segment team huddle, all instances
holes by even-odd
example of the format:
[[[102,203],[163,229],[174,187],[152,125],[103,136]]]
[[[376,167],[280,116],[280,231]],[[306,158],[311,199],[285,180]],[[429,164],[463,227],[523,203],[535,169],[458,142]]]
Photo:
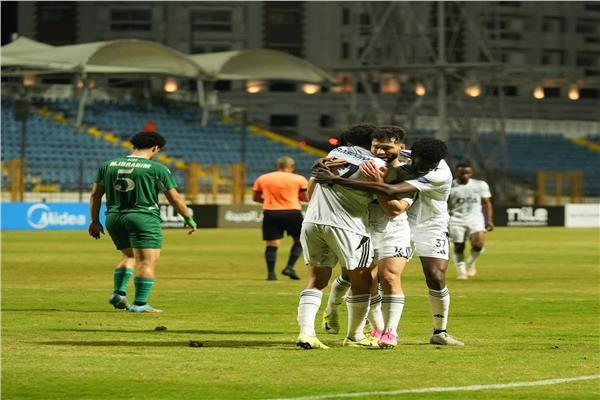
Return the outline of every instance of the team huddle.
[[[277,171],[258,178],[253,187],[253,200],[264,205],[263,236],[269,280],[276,280],[275,265],[277,250],[286,231],[294,240],[288,261],[282,273],[292,279],[300,279],[294,269],[295,262],[303,253],[308,272],[307,287],[301,292],[297,316],[300,330],[296,345],[305,349],[328,349],[316,336],[315,319],[321,305],[324,290],[329,284],[335,264],[340,264],[343,273],[333,281],[322,323],[325,331],[332,334],[339,333],[339,307],[346,299],[348,314],[347,332],[342,346],[365,348],[395,348],[398,343],[398,329],[405,302],[401,281],[402,272],[414,252],[420,260],[428,289],[433,328],[430,344],[464,346],[463,342],[447,333],[450,297],[445,278],[448,265],[450,238],[454,243],[458,279],[468,279],[476,274],[475,262],[483,251],[484,231],[493,229],[490,190],[485,182],[472,179],[473,169],[468,163],[457,166],[458,178],[454,181],[450,168],[444,160],[448,153],[446,143],[435,139],[416,140],[410,150],[406,149],[406,132],[401,127],[358,124],[343,132],[340,146],[315,163],[310,181],[294,173],[294,160],[281,156],[276,163]],[[136,313],[161,313],[147,302],[154,284],[155,270],[162,245],[158,196],[161,191],[190,228],[189,235],[196,231],[196,223],[178,193],[170,171],[163,165],[151,160],[167,143],[158,133],[143,132],[132,137],[133,151],[131,155],[107,161],[99,169],[95,179],[90,200],[91,223],[87,232],[97,240],[104,231],[99,218],[101,199],[106,195],[106,225],[111,238],[122,257],[114,271],[114,290],[108,302],[116,308]],[[129,303],[126,292],[128,282],[135,273],[135,296],[133,304]],[[471,256],[465,261],[464,250],[467,237],[471,242]],[[303,221],[300,201],[309,201]]]
[[[301,232],[301,242],[308,271],[308,282],[300,297],[298,309],[299,335],[295,344],[304,349],[328,349],[316,336],[315,321],[324,290],[329,283],[333,267],[339,262],[343,273],[334,280],[323,320],[323,328],[330,333],[339,332],[338,309],[345,295],[348,312],[347,333],[342,346],[372,348],[394,348],[398,342],[398,327],[403,311],[405,298],[401,286],[401,273],[414,251],[421,262],[427,285],[433,324],[430,344],[461,346],[465,344],[447,333],[450,296],[445,280],[449,257],[448,202],[452,188],[462,184],[458,180],[453,182],[451,170],[444,160],[447,155],[447,146],[437,139],[419,139],[408,152],[405,145],[406,133],[401,127],[358,124],[342,134],[342,146],[335,149],[324,159],[316,163],[308,187],[309,201]],[[457,222],[453,238],[456,247],[463,246],[466,235],[471,233],[472,253],[467,274],[464,262],[465,276],[474,275],[476,259],[483,249],[483,240],[476,241],[482,233],[477,225],[483,225],[482,209],[473,206],[473,198],[484,185],[476,183],[477,187],[455,193],[451,210]],[[481,222],[471,225],[477,218],[469,211],[478,212]],[[488,213],[486,223],[488,229],[494,226]],[[365,321],[371,324],[370,332],[365,334]],[[482,195],[489,200],[489,189]]]

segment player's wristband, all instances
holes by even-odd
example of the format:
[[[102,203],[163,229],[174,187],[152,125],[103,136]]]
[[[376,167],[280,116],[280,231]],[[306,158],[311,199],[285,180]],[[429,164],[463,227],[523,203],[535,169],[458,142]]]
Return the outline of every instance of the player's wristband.
[[[197,226],[197,225],[194,220],[192,216],[185,216],[184,219],[185,224],[191,227],[192,228],[196,228]]]

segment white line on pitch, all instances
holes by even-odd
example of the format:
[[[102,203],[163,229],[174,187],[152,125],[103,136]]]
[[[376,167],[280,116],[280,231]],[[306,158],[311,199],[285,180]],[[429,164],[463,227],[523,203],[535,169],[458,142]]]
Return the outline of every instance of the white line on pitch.
[[[447,392],[456,391],[471,391],[512,388],[538,386],[551,385],[569,382],[578,381],[600,379],[600,375],[590,375],[568,378],[560,378],[544,380],[524,382],[517,382],[500,384],[477,385],[453,387],[435,387],[412,389],[406,389],[386,391],[359,392],[351,393],[326,394],[320,395],[297,397],[291,397],[271,399],[269,400],[316,400],[342,398],[348,398],[372,396],[383,396],[404,394],[421,393]]]

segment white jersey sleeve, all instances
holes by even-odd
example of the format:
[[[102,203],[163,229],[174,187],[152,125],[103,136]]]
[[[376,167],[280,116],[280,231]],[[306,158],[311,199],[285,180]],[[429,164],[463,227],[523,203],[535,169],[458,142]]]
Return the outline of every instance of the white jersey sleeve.
[[[491,192],[489,186],[486,181],[480,180],[480,188],[481,198],[490,198],[492,197]]]
[[[441,160],[436,168],[420,178],[405,181],[409,184],[415,187],[419,192],[413,205],[408,211],[408,216],[411,226],[422,225],[435,225],[441,228],[447,229],[448,213],[447,203],[452,183],[452,174],[450,168],[444,160]]]

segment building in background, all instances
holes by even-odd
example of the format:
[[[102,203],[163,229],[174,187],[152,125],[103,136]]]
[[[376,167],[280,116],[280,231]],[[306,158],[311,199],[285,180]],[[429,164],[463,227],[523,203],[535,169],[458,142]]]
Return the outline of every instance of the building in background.
[[[399,122],[412,125],[415,129],[435,129],[435,118],[439,104],[436,98],[437,71],[422,67],[440,61],[438,3],[430,2],[210,2],[18,2],[15,11],[17,33],[45,43],[59,45],[124,38],[136,38],[160,42],[186,53],[201,53],[254,48],[268,48],[283,51],[305,59],[333,73],[339,80],[339,85],[316,86],[293,82],[218,82],[211,87],[218,91],[219,101],[246,108],[251,119],[293,137],[324,140],[344,126],[357,120],[375,120],[382,123]],[[533,2],[504,1],[500,2],[444,2],[443,64],[468,65],[473,67],[447,68],[448,117],[468,113],[484,118],[547,119],[598,121],[600,99],[600,4],[596,2]],[[500,116],[497,104],[498,97],[506,99]]]

